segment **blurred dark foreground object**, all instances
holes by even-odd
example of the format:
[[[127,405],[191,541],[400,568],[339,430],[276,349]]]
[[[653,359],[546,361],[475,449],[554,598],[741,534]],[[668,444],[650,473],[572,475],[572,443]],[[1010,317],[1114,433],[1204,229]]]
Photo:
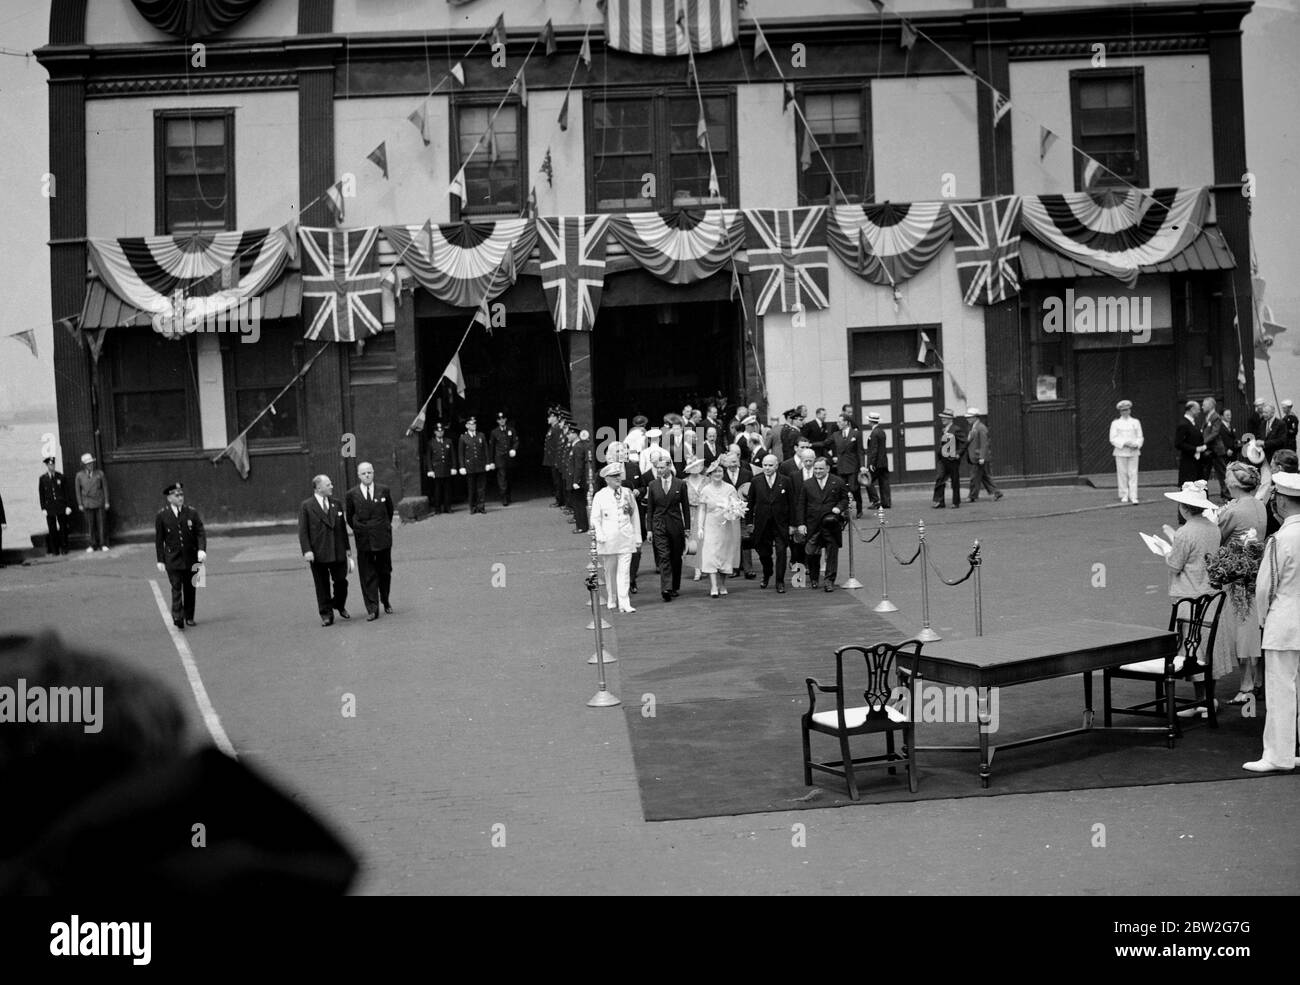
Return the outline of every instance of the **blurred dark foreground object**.
[[[66,649],[52,632],[36,637],[0,636],[0,688],[65,687],[103,687],[97,732],[88,732],[82,722],[0,722],[0,784],[6,807],[0,811],[0,895],[46,895],[90,892],[135,895],[341,894],[356,878],[359,863],[339,839],[302,807],[242,763],[209,746],[188,753],[184,747],[184,717],[174,695],[156,679],[102,656]]]

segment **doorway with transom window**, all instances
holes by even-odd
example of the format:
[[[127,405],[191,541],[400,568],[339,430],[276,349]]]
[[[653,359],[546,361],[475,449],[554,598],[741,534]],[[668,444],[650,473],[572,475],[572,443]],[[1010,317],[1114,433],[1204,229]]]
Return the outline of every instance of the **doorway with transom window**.
[[[870,413],[877,413],[884,433],[891,483],[932,481],[937,467],[938,413],[942,406],[942,371],[921,337],[923,332],[937,350],[941,346],[940,325],[859,327],[849,330],[850,368],[849,389],[856,423],[861,427],[864,456]]]

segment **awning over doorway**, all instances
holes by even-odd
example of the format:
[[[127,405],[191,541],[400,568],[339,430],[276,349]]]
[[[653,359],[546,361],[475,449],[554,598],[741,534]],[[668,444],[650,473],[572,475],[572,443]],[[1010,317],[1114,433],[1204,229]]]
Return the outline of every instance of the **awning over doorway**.
[[[82,331],[91,331],[107,328],[136,326],[147,327],[152,324],[152,315],[129,304],[110,291],[99,277],[91,277],[88,281],[81,322]],[[261,297],[263,320],[297,317],[301,311],[302,287],[301,273],[290,270],[276,280]]]
[[[1157,274],[1221,271],[1235,269],[1235,259],[1218,227],[1207,227],[1183,250],[1166,260],[1139,268],[1140,274]],[[1044,245],[1027,233],[1021,237],[1020,250],[1021,280],[1026,281],[1085,278],[1105,276],[1105,274],[1067,257]]]

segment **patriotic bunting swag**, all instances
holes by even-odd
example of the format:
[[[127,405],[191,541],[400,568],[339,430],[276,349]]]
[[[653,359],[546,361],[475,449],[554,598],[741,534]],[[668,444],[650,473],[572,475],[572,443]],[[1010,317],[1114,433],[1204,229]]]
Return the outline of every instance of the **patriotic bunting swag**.
[[[300,227],[303,284],[302,313],[306,338],[340,342],[354,342],[382,332],[381,276],[377,249],[378,226],[346,230]]]
[[[711,276],[733,259],[743,268],[743,260],[735,254],[743,247],[744,223],[740,210],[719,209],[710,211],[686,210],[662,213],[636,213],[611,216],[610,233],[639,265],[661,279],[674,284],[688,284]]]
[[[999,198],[967,204],[954,204],[950,206],[954,222],[953,231],[956,265],[960,287],[966,304],[993,305],[1019,294],[1019,262],[1021,198],[1015,195]]]
[[[745,210],[746,242],[750,272],[757,286],[756,314],[764,316],[774,304],[779,312],[788,313],[798,310],[822,310],[828,307],[828,253],[825,222],[826,207],[780,210]]]
[[[738,33],[738,0],[605,0],[607,45],[611,48],[641,55],[674,56],[705,52],[735,44]]]
[[[946,203],[927,203],[838,206],[832,209],[827,222],[827,235],[830,246],[845,264],[866,280],[878,285],[894,286],[913,277],[936,257],[950,236],[952,220]]]
[[[606,239],[610,218],[606,215],[588,215],[537,219],[537,228],[542,286],[552,313],[556,330],[592,331],[600,301],[606,267]]]
[[[1145,192],[1134,190],[1109,190],[1098,193],[1087,192],[1023,197],[1023,223],[1025,230],[1055,250],[1102,273],[1111,274],[1132,287],[1142,266],[1164,262],[1187,247],[1201,231],[1208,205],[1207,188],[1166,188]]]
[[[524,265],[536,242],[535,220],[516,218],[495,221],[434,225],[422,234],[420,226],[386,226],[383,231],[400,259],[417,282],[435,297],[457,307],[478,307],[484,299],[495,298],[514,284],[519,269]]]
[[[283,229],[259,229],[178,236],[159,236],[89,241],[89,258],[92,269],[116,296],[142,311],[162,315],[158,323],[169,328],[165,334],[178,336],[195,331],[204,319],[227,312],[242,301],[261,295],[283,272],[290,253],[290,240]]]

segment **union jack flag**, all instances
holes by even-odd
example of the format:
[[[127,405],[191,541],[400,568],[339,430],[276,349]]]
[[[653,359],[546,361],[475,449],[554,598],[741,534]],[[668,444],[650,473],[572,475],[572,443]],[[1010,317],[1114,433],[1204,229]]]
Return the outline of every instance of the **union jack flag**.
[[[954,219],[954,239],[956,268],[965,304],[993,305],[1019,294],[1019,265],[1018,260],[1021,232],[1021,197],[1005,196],[999,198],[967,204],[953,204],[949,206]]]
[[[828,307],[828,252],[825,221],[826,209],[823,205],[805,208],[778,210],[744,210],[747,232],[746,241],[750,272],[756,279],[764,277],[757,293],[756,314],[764,316],[775,300],[780,312],[787,313],[799,310],[822,310]]]
[[[302,250],[302,314],[308,339],[324,339],[337,342],[353,342],[382,333],[381,277],[377,247],[379,227],[367,227],[345,230],[299,227]]]
[[[606,215],[580,215],[537,219],[536,223],[540,253],[540,268],[543,289],[551,309],[556,330],[590,331],[593,327],[601,296],[606,266],[606,239],[610,217]]]

